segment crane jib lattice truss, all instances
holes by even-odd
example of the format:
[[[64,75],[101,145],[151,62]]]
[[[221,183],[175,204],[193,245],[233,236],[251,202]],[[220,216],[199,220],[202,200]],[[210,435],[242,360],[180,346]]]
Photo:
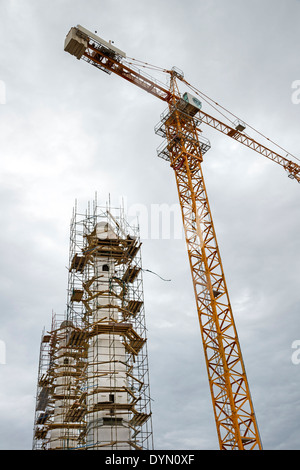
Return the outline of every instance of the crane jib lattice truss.
[[[203,156],[210,148],[210,142],[202,136],[199,125],[203,123],[230,137],[280,165],[287,171],[290,178],[300,182],[300,166],[292,160],[270,149],[244,133],[245,125],[240,121],[228,124],[204,112],[199,100],[188,93],[180,94],[177,81],[181,81],[192,88],[184,78],[183,73],[175,67],[171,70],[162,70],[170,75],[170,84],[168,88],[136,67],[126,56],[124,52],[79,25],[70,29],[65,41],[64,50],[109,74],[114,73],[143,89],[168,104],[167,110],[162,114],[160,123],[155,127],[155,132],[166,140],[158,150],[158,155],[169,162],[174,171],[184,226],[189,262],[191,271],[208,375],[220,449],[235,449],[258,450],[262,447],[239,342],[231,307],[218,245],[201,166]]]

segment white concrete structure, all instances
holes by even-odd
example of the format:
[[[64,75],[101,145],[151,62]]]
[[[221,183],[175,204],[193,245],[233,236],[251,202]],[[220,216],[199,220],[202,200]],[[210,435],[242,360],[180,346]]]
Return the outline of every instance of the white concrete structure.
[[[93,313],[91,323],[91,331],[96,331],[90,336],[88,352],[87,391],[87,448],[120,449],[130,449],[130,430],[128,426],[129,394],[126,390],[127,386],[127,375],[126,352],[122,336],[117,334],[120,318],[118,306],[120,302],[115,292],[116,280],[116,260],[111,256],[103,256],[95,252],[93,259],[94,271],[93,281],[89,286],[89,293],[93,299]],[[116,240],[117,237],[110,225],[104,222],[96,224],[95,237],[100,240]]]
[[[90,205],[85,213],[79,213],[76,206],[71,219],[67,313],[58,317],[53,311],[51,330],[42,334],[38,375],[33,444],[33,450],[77,449],[116,450],[151,449],[153,445],[146,334],[141,267],[140,242],[138,228],[129,226],[122,212],[99,207],[96,200],[91,211]]]

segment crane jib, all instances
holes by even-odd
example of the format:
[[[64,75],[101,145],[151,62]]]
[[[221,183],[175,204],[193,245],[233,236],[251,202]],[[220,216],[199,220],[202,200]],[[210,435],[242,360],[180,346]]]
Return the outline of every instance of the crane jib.
[[[167,103],[175,102],[180,98],[160,84],[152,77],[142,72],[131,64],[130,66],[124,63],[127,54],[114,46],[111,41],[108,42],[78,24],[77,27],[71,28],[65,39],[64,50],[75,56],[79,59],[81,58],[95,66],[101,70],[109,74],[114,73]],[[296,163],[286,158],[274,151],[256,141],[243,133],[244,127],[240,126],[233,128],[218,119],[207,114],[201,110],[197,114],[204,123],[208,125],[248,147],[284,167],[291,179],[296,179],[300,184],[300,166]],[[174,71],[167,71],[182,80],[182,76]]]
[[[201,110],[198,114],[202,122],[239,142],[271,160],[281,165],[288,172],[291,179],[296,179],[300,184],[300,166],[294,162],[286,158],[274,151],[252,139],[252,138],[233,128],[221,121],[209,115]]]

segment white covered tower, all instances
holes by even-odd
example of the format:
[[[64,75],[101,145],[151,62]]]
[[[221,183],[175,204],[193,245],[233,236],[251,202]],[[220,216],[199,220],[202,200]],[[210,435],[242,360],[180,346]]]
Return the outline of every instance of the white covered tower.
[[[90,297],[92,305],[90,323],[90,336],[88,350],[87,389],[87,448],[96,448],[100,446],[104,449],[117,448],[127,450],[131,448],[130,442],[131,430],[129,423],[130,419],[131,397],[128,390],[128,367],[126,355],[126,350],[120,325],[124,329],[121,312],[122,306],[122,299],[119,295],[120,289],[120,280],[118,276],[118,262],[111,252],[103,251],[100,247],[105,240],[105,246],[110,245],[114,246],[119,237],[107,221],[98,222],[94,231],[87,237],[89,245],[98,246],[99,250],[94,248],[93,261],[92,260],[94,275],[85,285],[87,293],[87,301]],[[122,285],[121,290],[125,289]]]
[[[52,322],[51,332],[42,336],[33,449],[140,450],[153,449],[153,444],[146,328],[144,306],[141,259],[141,244],[137,227],[128,226],[122,210],[98,206],[96,199],[85,213],[80,213],[75,206],[71,220],[67,311],[62,322]]]

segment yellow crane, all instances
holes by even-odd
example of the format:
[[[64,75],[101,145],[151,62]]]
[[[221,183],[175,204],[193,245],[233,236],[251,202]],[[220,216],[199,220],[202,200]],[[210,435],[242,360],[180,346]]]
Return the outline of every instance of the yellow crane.
[[[180,94],[178,82],[184,83],[197,95],[201,96],[198,90],[187,82],[182,71],[174,67],[170,70],[164,70],[170,77],[169,88],[162,84],[136,66],[137,60],[126,58],[126,53],[78,24],[71,28],[65,39],[64,50],[109,74],[113,73],[125,79],[165,102],[168,106],[155,129],[156,133],[166,139],[158,151],[158,155],[169,162],[174,171],[182,215],[189,261],[193,284],[211,395],[220,449],[225,450],[261,450],[262,446],[233,315],[206,189],[201,166],[204,154],[210,149],[210,142],[201,135],[200,124],[206,124],[266,157],[280,165],[286,170],[290,178],[300,182],[300,166],[292,160],[264,146],[246,134],[244,122],[238,120],[233,124],[227,124],[203,111],[201,101],[193,94],[187,92]],[[141,67],[147,67],[146,63],[139,61]]]

